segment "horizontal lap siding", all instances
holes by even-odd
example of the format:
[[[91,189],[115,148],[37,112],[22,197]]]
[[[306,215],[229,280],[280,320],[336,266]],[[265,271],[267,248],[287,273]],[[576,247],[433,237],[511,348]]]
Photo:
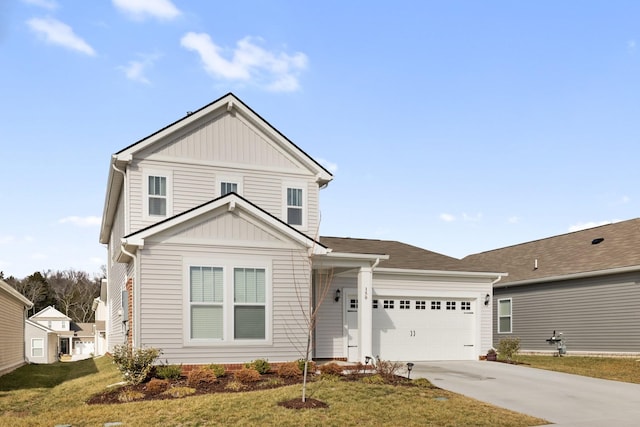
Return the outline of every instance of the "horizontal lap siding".
[[[177,245],[148,244],[141,253],[140,264],[142,277],[140,302],[141,340],[142,345],[160,348],[163,352],[162,358],[172,363],[197,364],[215,363],[238,363],[264,357],[272,361],[288,361],[298,359],[306,342],[306,329],[301,307],[308,307],[309,266],[298,250],[271,250],[257,251],[249,249],[224,249],[202,246],[196,248]],[[214,257],[216,252],[225,255],[268,256],[272,258],[272,344],[251,345],[185,346],[183,336],[187,316],[183,311],[183,273],[184,269],[183,258]]]
[[[1,289],[0,290],[0,322],[2,329],[2,342],[0,346],[0,375],[24,364],[24,338],[24,307],[21,303]]]
[[[550,337],[553,331],[562,332],[565,338],[568,351],[603,352],[640,352],[640,288],[638,274],[612,276],[605,278],[579,280],[510,288],[500,288],[495,290],[496,305],[497,299],[511,297],[513,306],[513,330],[511,334],[499,334],[494,330],[495,344],[503,337],[520,337],[522,350],[554,350],[545,340]]]

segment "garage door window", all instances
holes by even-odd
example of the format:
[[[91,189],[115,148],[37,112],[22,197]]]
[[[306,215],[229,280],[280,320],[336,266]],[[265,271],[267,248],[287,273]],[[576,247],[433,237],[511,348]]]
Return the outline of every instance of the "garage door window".
[[[376,300],[373,300],[372,303],[373,309],[377,309],[379,306],[377,298]]]
[[[399,308],[402,310],[410,309],[410,301],[408,300],[400,300],[400,304]]]
[[[498,333],[512,333],[512,302],[511,298],[507,299],[502,299],[498,300]]]
[[[426,301],[416,301],[415,304],[416,302],[415,306],[416,310],[425,310],[426,308]]]
[[[394,307],[394,300],[384,300],[383,307],[383,308],[388,309],[393,309]]]
[[[456,302],[454,301],[447,301],[446,304],[446,310],[455,310],[456,308]]]
[[[471,309],[471,302],[467,301],[462,301],[460,304],[460,309],[464,311],[470,311]]]
[[[439,301],[431,301],[431,309],[434,310],[440,310],[441,308],[441,302]]]

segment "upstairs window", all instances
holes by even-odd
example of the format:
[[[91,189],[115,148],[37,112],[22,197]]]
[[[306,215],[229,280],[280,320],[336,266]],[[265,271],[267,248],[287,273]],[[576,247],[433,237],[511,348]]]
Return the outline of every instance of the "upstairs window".
[[[166,177],[160,176],[148,176],[148,196],[149,194],[148,213],[151,216],[166,216],[167,212],[167,181]]]
[[[155,220],[172,215],[172,204],[171,200],[172,188],[172,181],[171,172],[167,171],[155,171],[145,170],[143,180],[144,190],[144,217],[148,220]]]
[[[220,185],[220,195],[223,196],[230,193],[234,193],[238,194],[238,184],[234,182],[221,182]]]
[[[295,225],[302,226],[303,222],[303,192],[302,188],[293,188],[289,187],[287,190],[286,204],[287,206],[287,224],[291,225]]]

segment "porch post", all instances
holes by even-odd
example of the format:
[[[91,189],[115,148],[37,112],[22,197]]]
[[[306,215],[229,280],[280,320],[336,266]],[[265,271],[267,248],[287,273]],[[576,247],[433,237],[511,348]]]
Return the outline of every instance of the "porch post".
[[[361,267],[358,273],[358,277],[357,281],[358,285],[358,324],[359,340],[358,347],[360,351],[359,358],[360,362],[364,363],[366,356],[376,357],[372,353],[372,317],[373,313],[372,302],[372,285],[373,267]]]

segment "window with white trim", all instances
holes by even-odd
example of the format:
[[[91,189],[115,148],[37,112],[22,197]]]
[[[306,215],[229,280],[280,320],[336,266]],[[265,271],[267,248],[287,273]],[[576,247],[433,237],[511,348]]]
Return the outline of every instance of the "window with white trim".
[[[431,309],[434,310],[440,310],[441,308],[441,301],[431,301]]]
[[[287,224],[292,225],[303,226],[304,222],[304,193],[303,188],[297,187],[286,187],[286,220]]]
[[[219,267],[195,266],[191,266],[189,275],[190,301],[190,338],[195,339],[223,339],[224,335],[224,289],[223,268]]]
[[[40,338],[32,338],[31,341],[31,356],[34,357],[43,357],[44,355],[44,339]]]
[[[266,273],[265,269],[252,268],[234,268],[234,339],[260,339],[264,340],[266,335]]]
[[[383,300],[383,308],[386,309],[394,309],[394,300]]]
[[[408,300],[400,300],[399,308],[402,310],[405,309],[410,309],[410,301]]]
[[[454,301],[447,301],[446,304],[446,310],[456,310],[456,302]]]
[[[471,309],[471,302],[467,301],[464,301],[460,302],[460,309],[464,311],[470,311]]]
[[[232,192],[241,195],[243,190],[242,185],[242,177],[236,176],[220,176],[217,180],[217,188],[219,192],[219,196],[223,196]]]
[[[512,301],[511,297],[506,299],[499,299],[498,302],[498,333],[512,333]]]
[[[415,309],[418,310],[425,310],[426,308],[426,301],[422,300],[420,301],[415,301]]]
[[[171,198],[172,190],[172,179],[170,171],[154,171],[148,170],[144,172],[144,179],[143,183],[144,189],[144,216],[148,219],[154,219],[167,217],[172,215],[172,202]]]
[[[210,263],[205,259],[189,259],[185,261],[185,285],[184,290],[185,324],[184,336],[185,342],[195,345],[210,345],[214,344],[264,342],[271,339],[269,315],[271,309],[270,300],[270,289],[269,268],[266,260],[236,260],[222,256]]]

